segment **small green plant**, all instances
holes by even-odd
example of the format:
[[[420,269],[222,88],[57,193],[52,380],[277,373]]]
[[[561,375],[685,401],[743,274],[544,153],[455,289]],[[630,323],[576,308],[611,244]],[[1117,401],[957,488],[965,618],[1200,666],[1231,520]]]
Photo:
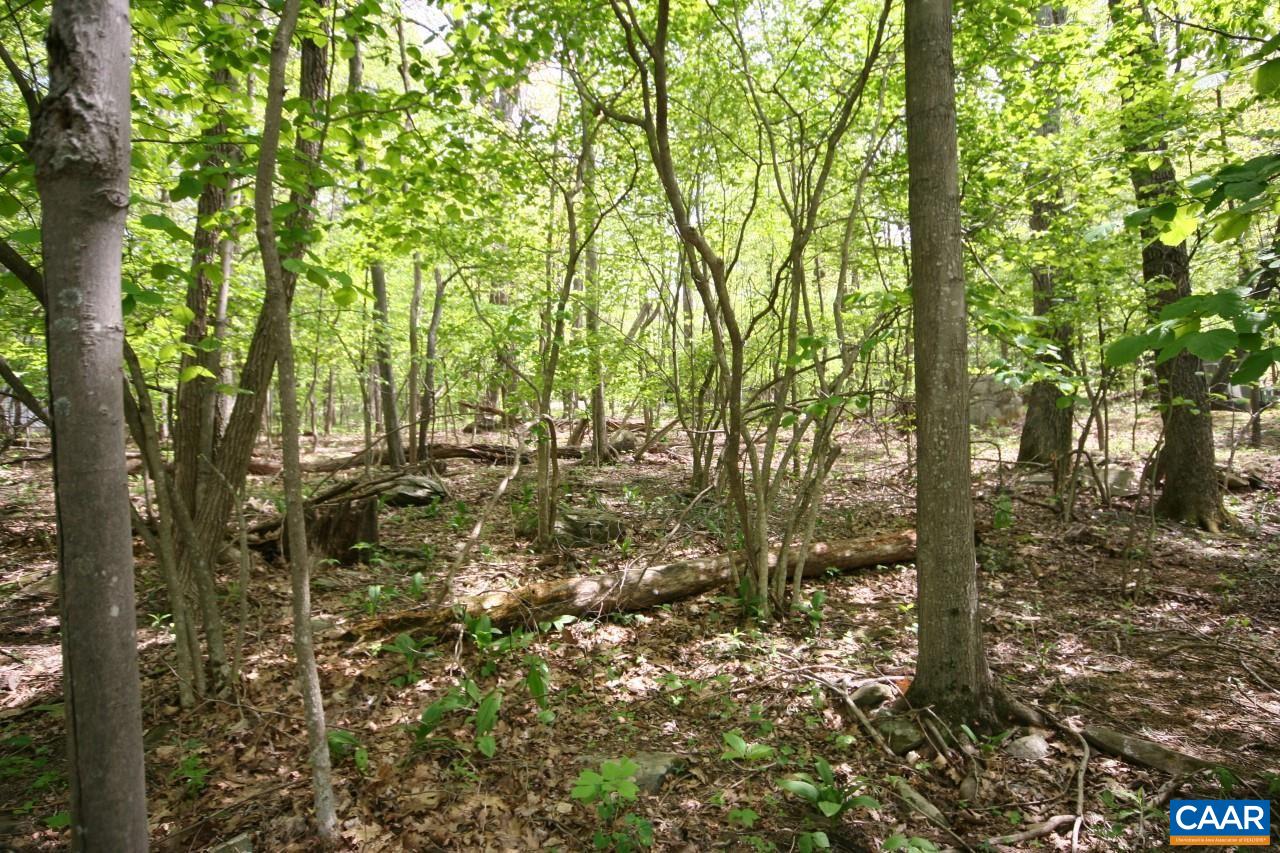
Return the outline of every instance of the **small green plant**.
[[[448,526],[454,533],[462,531],[467,526],[471,519],[470,509],[466,503],[462,501],[456,501],[454,507],[454,511],[448,520]]]
[[[335,761],[340,761],[350,758],[357,769],[362,774],[368,771],[369,764],[368,751],[360,743],[352,732],[342,729],[329,729],[326,734],[331,755]]]
[[[759,814],[750,808],[743,808],[739,809],[732,809],[728,814],[728,818],[731,823],[744,829],[751,829],[759,818]]]
[[[996,497],[994,502],[993,519],[993,528],[997,530],[1006,529],[1012,526],[1014,522],[1014,518],[1012,500],[1010,495],[1002,493]]]
[[[1159,821],[1165,814],[1164,810],[1157,805],[1141,787],[1134,791],[1123,789],[1105,789],[1099,793],[1099,798],[1115,820],[1114,823],[1098,825],[1097,830],[1103,837],[1117,838],[1125,833],[1128,822],[1137,818],[1139,838],[1145,838],[1148,825]]]
[[[186,751],[175,770],[171,773],[170,778],[182,780],[187,796],[193,796],[198,795],[206,785],[206,779],[210,771],[199,752],[203,745],[197,740],[187,740],[182,743],[182,748]]]
[[[928,839],[921,837],[909,837],[899,833],[891,836],[885,841],[882,850],[887,851],[905,850],[922,851],[926,853],[935,853],[939,849]]]
[[[774,747],[766,744],[746,742],[741,733],[736,731],[724,732],[722,736],[726,748],[720,757],[725,760],[763,761],[773,757],[775,753]]]
[[[594,807],[601,824],[594,832],[593,843],[597,850],[613,850],[625,853],[649,847],[653,844],[653,831],[651,822],[629,812],[628,807],[637,800],[639,790],[634,778],[639,766],[634,761],[624,758],[614,761],[605,760],[597,770],[584,769],[579,775],[571,792],[572,797]]]
[[[814,591],[808,601],[803,601],[798,604],[797,609],[808,620],[810,635],[817,636],[820,632],[825,613],[825,607],[827,600],[827,593],[820,589]]]
[[[392,685],[401,687],[416,683],[420,677],[417,667],[419,661],[431,657],[434,653],[427,648],[435,642],[435,637],[425,637],[422,641],[417,641],[410,635],[406,633],[398,634],[392,643],[379,645],[378,650],[401,655],[405,661],[406,673],[392,680]]]
[[[411,576],[408,588],[408,595],[416,601],[420,601],[424,598],[426,591],[426,584],[425,577],[422,572],[416,572]]]
[[[880,803],[870,796],[858,793],[860,783],[848,788],[840,786],[836,781],[829,763],[819,757],[815,763],[817,777],[804,773],[797,773],[778,781],[779,787],[803,799],[826,818],[835,818],[852,808],[880,809]]]
[[[369,617],[377,615],[381,608],[395,596],[394,590],[389,590],[379,584],[372,584],[367,586],[360,601],[360,605]]]
[[[464,711],[472,717],[475,735],[474,747],[486,757],[491,758],[496,754],[497,744],[493,733],[503,698],[502,691],[496,688],[485,692],[472,680],[467,678],[460,688],[456,687],[423,710],[418,724],[413,729],[416,743],[421,747],[430,742],[435,731],[447,716],[457,711]]]
[[[527,672],[523,683],[539,708],[538,719],[544,723],[552,723],[555,718],[555,712],[549,708],[549,679],[550,671],[547,663],[541,656],[529,654],[522,659]]]

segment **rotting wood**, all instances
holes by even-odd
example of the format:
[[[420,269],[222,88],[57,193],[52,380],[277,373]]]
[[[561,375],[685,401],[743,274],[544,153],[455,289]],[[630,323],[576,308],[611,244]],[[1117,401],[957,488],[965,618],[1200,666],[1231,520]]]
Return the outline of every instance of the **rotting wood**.
[[[729,554],[642,568],[629,569],[596,576],[582,576],[534,583],[513,590],[493,591],[471,596],[449,605],[399,612],[353,624],[342,631],[342,639],[387,636],[403,632],[442,633],[459,619],[459,610],[473,617],[488,616],[494,626],[533,624],[563,616],[599,615],[611,612],[641,610],[724,587],[731,579],[735,558]],[[804,567],[805,577],[816,577],[831,571],[846,571],[914,560],[917,539],[912,529],[854,539],[814,544],[808,552]]]
[[[1096,748],[1104,752],[1122,757],[1128,761],[1176,775],[1188,774],[1196,771],[1222,765],[1176,751],[1152,741],[1100,726],[1085,727],[1082,733],[1085,739]]]

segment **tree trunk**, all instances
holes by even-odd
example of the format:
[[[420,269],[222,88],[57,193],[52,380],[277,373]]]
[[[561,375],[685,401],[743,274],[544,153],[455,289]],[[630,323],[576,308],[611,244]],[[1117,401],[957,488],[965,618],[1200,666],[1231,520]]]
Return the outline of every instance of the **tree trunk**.
[[[460,607],[470,616],[487,615],[495,627],[551,620],[561,615],[596,616],[611,612],[645,609],[725,587],[740,561],[734,556],[717,556],[662,565],[534,583],[514,590],[482,593],[442,607],[391,614],[354,625],[343,634],[344,638],[387,636],[406,631],[440,635],[459,620],[458,611]],[[877,534],[858,539],[813,544],[807,552],[804,568],[805,577],[819,577],[830,571],[846,571],[909,561],[915,556],[916,535],[910,530],[886,534]],[[776,562],[778,554],[774,551],[769,558]]]
[[[989,724],[995,720],[994,693],[983,644],[974,545],[967,399],[967,328],[960,217],[952,39],[952,8],[950,0],[914,0],[905,4],[906,104],[919,465],[917,508],[919,544],[917,563],[919,643],[917,673],[907,696],[913,707],[930,706],[947,722]]]
[[[1157,461],[1157,476],[1165,481],[1155,508],[1158,514],[1216,531],[1228,521],[1214,460],[1212,422],[1207,388],[1199,358],[1186,351],[1156,367],[1164,424],[1164,445]],[[1144,8],[1130,0],[1109,0],[1111,21],[1130,58],[1129,81],[1123,89],[1125,151],[1131,159],[1130,176],[1138,206],[1154,206],[1179,197],[1176,176],[1162,134],[1149,126],[1153,109],[1165,109],[1164,94],[1171,86],[1165,79],[1165,62],[1152,33]],[[1189,257],[1185,241],[1171,247],[1158,239],[1154,226],[1149,222],[1143,229],[1142,269],[1152,318],[1157,318],[1164,307],[1191,294]]]
[[[266,311],[276,343],[282,429],[282,451],[292,596],[293,638],[306,723],[318,836],[325,845],[336,845],[340,839],[331,779],[331,766],[321,690],[313,646],[310,599],[310,571],[300,459],[298,402],[288,294],[273,218],[273,187],[281,126],[286,74],[293,31],[296,27],[300,0],[287,0],[274,38],[263,130],[255,188],[255,222],[266,282]]]
[[[445,290],[448,280],[442,276],[438,267],[433,269],[435,285],[431,318],[427,332],[421,412],[422,428],[419,433],[419,458],[425,459],[429,436],[434,430],[436,415],[436,367],[438,343],[438,334],[443,312]]]
[[[384,267],[380,262],[374,262],[370,268],[375,298],[375,343],[378,379],[383,424],[388,450],[387,463],[393,467],[404,467],[405,457],[396,404],[394,375],[391,360],[389,313]]]
[[[210,220],[225,208],[228,198],[224,175],[221,180],[209,180],[198,197],[190,280],[186,295],[186,307],[192,315],[184,330],[183,343],[191,350],[182,354],[180,367],[183,372],[196,367],[202,371],[186,381],[179,380],[177,391],[177,423],[174,435],[174,482],[177,494],[187,507],[198,506],[197,492],[200,487],[200,456],[212,457],[216,395],[214,389],[218,379],[218,356],[215,349],[200,347],[210,330],[209,316],[214,284],[210,271],[220,259],[219,227],[210,224]],[[217,170],[225,161],[226,145],[207,142],[210,151],[202,167]],[[216,88],[230,85],[230,72],[223,67],[210,73],[210,84]],[[224,119],[220,118],[204,135],[208,138],[224,137],[227,129]]]
[[[263,419],[263,411],[270,396],[269,389],[277,355],[277,340],[271,332],[265,308],[259,313],[237,385],[247,393],[237,394],[214,458],[220,476],[212,475],[223,487],[207,489],[198,509],[193,508],[200,547],[204,553],[213,553],[226,535],[226,526],[233,504],[242,485]],[[298,96],[310,104],[314,114],[321,114],[320,105],[325,97],[328,71],[327,50],[313,38],[303,38],[301,49],[301,67],[298,83]],[[314,184],[309,176],[303,188],[290,193],[290,202],[297,206],[287,223],[289,233],[304,235],[310,230],[314,214]],[[321,152],[320,134],[298,133],[295,143],[295,160],[301,166],[312,170],[318,165]],[[291,300],[297,275],[285,269],[283,277],[286,297]],[[287,257],[300,257],[308,242],[303,237],[289,248]],[[214,649],[213,632],[205,625],[210,634],[210,660],[220,668],[225,668],[225,656],[219,661]],[[220,623],[215,625],[220,647],[222,630]]]
[[[413,260],[413,288],[409,312],[409,369],[406,383],[408,432],[407,441],[407,460],[409,464],[416,464],[419,460],[420,444],[418,436],[422,428],[421,417],[419,411],[418,383],[420,366],[419,336],[420,310],[423,280],[421,259],[415,254]]]
[[[73,850],[144,851],[148,845],[136,628],[131,522],[124,447],[121,288],[122,239],[129,200],[130,136],[130,22],[126,0],[54,0],[48,33],[48,94],[34,116],[29,148],[42,206],[42,234],[47,294],[47,339],[58,531],[60,599]]]
[[[586,245],[584,249],[584,284],[588,303],[586,315],[591,381],[590,405],[591,409],[592,457],[596,464],[615,461],[617,456],[609,444],[607,417],[605,409],[605,384],[601,353],[600,326],[601,293],[598,277],[599,253],[595,237],[596,206],[594,198],[595,176],[594,150],[592,134],[588,132],[584,140],[582,173],[583,191],[582,219],[587,225]]]
[[[1029,394],[1018,454],[1018,462],[1044,465],[1053,473],[1055,490],[1064,486],[1071,458],[1070,452],[1073,412],[1072,405],[1060,406],[1063,396],[1055,382],[1043,379],[1034,383]],[[1040,356],[1041,363],[1051,370],[1069,369],[1072,361],[1071,346],[1073,331],[1069,322],[1058,315],[1058,284],[1053,266],[1044,262],[1031,270],[1033,311],[1043,324],[1057,351]],[[1049,180],[1044,193],[1033,200],[1030,226],[1034,234],[1045,235],[1062,210],[1056,181]],[[1060,116],[1055,94],[1055,103],[1049,109],[1037,135],[1044,137],[1055,136],[1060,130]],[[1063,22],[1063,12],[1048,5],[1041,7],[1038,18],[1040,27],[1056,27]]]

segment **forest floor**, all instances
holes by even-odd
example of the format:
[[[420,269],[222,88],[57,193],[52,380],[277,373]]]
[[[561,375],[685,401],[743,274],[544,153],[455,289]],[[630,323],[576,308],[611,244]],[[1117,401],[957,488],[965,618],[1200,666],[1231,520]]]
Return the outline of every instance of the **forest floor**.
[[[431,600],[459,541],[468,533],[507,469],[454,460],[444,477],[453,498],[436,506],[382,511],[382,541],[363,566],[317,568],[314,579],[319,664],[335,754],[342,832],[353,850],[590,850],[595,831],[644,834],[626,815],[650,822],[655,850],[802,850],[804,833],[823,831],[834,850],[880,850],[893,835],[973,848],[1056,815],[1077,814],[1078,773],[1085,770],[1079,851],[1134,850],[1165,846],[1170,775],[1091,750],[1086,762],[1079,740],[1051,727],[1039,732],[1049,748],[1041,758],[1015,758],[1009,745],[1026,730],[970,734],[977,787],[925,747],[896,759],[879,750],[829,685],[847,692],[871,679],[904,686],[914,672],[914,568],[884,567],[807,584],[817,607],[766,632],[753,625],[727,591],[635,612],[489,636],[482,626],[396,650],[336,638],[343,625]],[[1178,780],[1180,795],[1262,797],[1280,770],[1280,421],[1272,414],[1261,451],[1236,450],[1233,466],[1261,474],[1264,488],[1227,496],[1239,526],[1220,537],[1152,519],[1124,497],[1103,508],[1095,491],[1083,489],[1070,522],[1051,509],[1049,487],[1018,479],[1001,463],[1016,452],[1017,431],[997,428],[974,446],[985,632],[993,671],[1010,692],[1070,725],[1106,725],[1229,766],[1231,775],[1206,771]],[[303,720],[291,664],[288,572],[254,559],[240,694],[179,710],[162,586],[149,556],[139,544],[139,623],[151,820],[156,850],[202,850],[246,832],[257,851],[305,850],[310,806]],[[0,466],[0,848],[47,851],[64,847],[67,802],[54,573],[57,559],[48,461]],[[602,467],[562,461],[568,505],[604,507],[626,520],[623,541],[569,550],[553,563],[532,553],[513,521],[532,501],[532,469],[526,467],[489,517],[466,569],[453,580],[455,595],[720,552],[721,510],[705,499],[689,509],[688,464],[677,445],[640,463]],[[911,527],[915,505],[901,442],[854,424],[840,440],[845,450],[831,478],[817,536],[832,539]],[[570,793],[583,769],[661,752],[672,771],[607,821]],[[825,758],[842,793],[869,795],[832,820],[778,785],[790,774],[814,770]],[[1117,461],[1136,467],[1152,437],[1143,422],[1130,449],[1128,424],[1113,424]],[[488,742],[476,737],[476,701],[466,699],[466,681],[480,699],[496,689],[503,695]],[[942,811],[950,829],[936,827],[906,803],[898,777]],[[417,732],[422,711],[463,684],[458,699],[433,730]],[[1057,832],[1006,849],[1072,849],[1070,821]],[[277,480],[253,478],[263,507],[279,492]],[[749,748],[740,757],[723,757],[735,735]],[[322,448],[333,457],[357,448],[351,440]],[[1227,440],[1232,415],[1219,412],[1218,435]],[[223,612],[237,612],[232,590]]]

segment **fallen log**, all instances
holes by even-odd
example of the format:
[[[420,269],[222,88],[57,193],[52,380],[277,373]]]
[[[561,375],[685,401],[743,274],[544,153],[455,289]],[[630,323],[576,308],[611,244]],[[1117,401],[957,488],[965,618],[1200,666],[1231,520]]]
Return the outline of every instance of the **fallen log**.
[[[534,624],[561,616],[598,615],[611,612],[641,610],[725,587],[731,579],[736,556],[723,555],[590,576],[582,576],[534,583],[517,589],[482,593],[444,606],[409,610],[370,619],[349,626],[342,634],[343,639],[388,636],[404,632],[441,634],[459,619],[459,608],[472,617],[487,615],[494,626]],[[916,551],[916,536],[913,529],[812,545],[805,561],[804,576],[812,578],[833,570],[843,571],[914,560]]]
[[[1153,741],[1131,735],[1104,726],[1090,726],[1083,729],[1083,736],[1094,747],[1104,752],[1121,757],[1131,762],[1175,775],[1191,774],[1199,770],[1219,766],[1217,763],[1171,749]]]

